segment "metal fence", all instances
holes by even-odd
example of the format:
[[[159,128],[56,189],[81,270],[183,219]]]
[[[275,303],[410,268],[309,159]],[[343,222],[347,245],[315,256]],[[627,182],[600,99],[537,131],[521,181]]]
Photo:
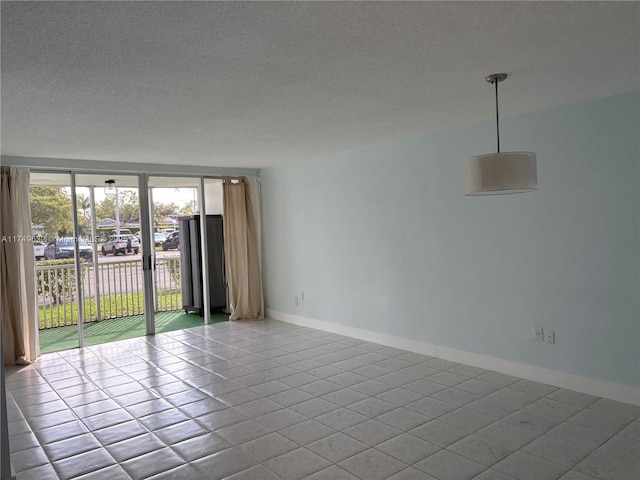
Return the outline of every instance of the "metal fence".
[[[111,263],[81,263],[82,297],[83,322],[88,322],[144,314],[144,302],[142,266],[140,260],[124,260]],[[36,265],[36,288],[38,307],[39,328],[44,329],[76,324],[78,320],[77,280],[75,267],[73,263]],[[158,258],[155,271],[154,311],[167,311],[178,310],[182,308],[180,280],[180,258]]]

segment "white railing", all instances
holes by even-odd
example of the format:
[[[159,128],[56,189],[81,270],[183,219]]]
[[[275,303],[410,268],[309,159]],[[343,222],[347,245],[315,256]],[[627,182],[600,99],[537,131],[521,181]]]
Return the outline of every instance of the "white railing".
[[[83,321],[88,322],[144,314],[142,266],[140,260],[123,260],[109,263],[81,263],[83,307]],[[74,264],[70,263],[49,265],[39,261],[36,265],[36,289],[38,306],[39,329],[77,324],[76,276]],[[155,271],[155,300],[154,311],[167,311],[178,310],[182,308],[180,280],[180,259],[175,257],[158,259]]]

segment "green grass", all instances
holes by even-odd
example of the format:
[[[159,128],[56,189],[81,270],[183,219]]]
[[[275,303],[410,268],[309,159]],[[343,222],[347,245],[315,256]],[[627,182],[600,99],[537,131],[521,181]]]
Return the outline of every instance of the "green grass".
[[[93,345],[142,336],[146,333],[144,315],[132,315],[127,317],[84,323],[83,328],[85,346]],[[77,325],[60,327],[40,330],[39,336],[41,353],[45,353],[78,347],[78,336]],[[166,312],[156,312],[155,317],[156,332],[160,333],[203,325],[204,318],[194,313],[188,314],[181,310]],[[216,323],[228,320],[228,314],[211,314],[211,323]]]
[[[120,294],[104,295],[99,299],[100,311],[102,319],[98,321],[96,310],[96,299],[92,298],[83,300],[83,312],[84,320],[83,329],[85,346],[142,336],[146,333],[143,292],[130,292]],[[78,347],[78,329],[77,300],[59,304],[40,306],[38,309],[40,350],[44,353]],[[187,314],[181,310],[182,300],[180,290],[157,291],[158,311],[155,315],[156,332],[160,333],[203,325],[203,318],[193,313]],[[210,319],[212,323],[228,320],[228,314],[213,314]]]
[[[143,314],[144,308],[143,291],[120,294],[104,295],[100,297],[100,309],[102,318],[112,318]],[[77,300],[58,304],[39,306],[38,311],[39,329],[45,329],[77,324]],[[158,311],[173,310],[182,306],[181,290],[157,291]],[[84,299],[83,306],[84,321],[97,321],[96,304],[96,298]]]

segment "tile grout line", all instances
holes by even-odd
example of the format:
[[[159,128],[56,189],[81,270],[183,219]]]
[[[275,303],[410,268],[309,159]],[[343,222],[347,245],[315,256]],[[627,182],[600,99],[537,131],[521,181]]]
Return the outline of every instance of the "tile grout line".
[[[189,386],[193,390],[201,392],[209,398],[213,399],[217,399],[217,395],[225,395],[223,394],[217,394],[209,393],[202,388],[213,385],[217,383],[226,382],[230,382],[238,387],[237,391],[244,390],[252,391],[250,388],[272,382],[279,382],[279,379],[285,378],[289,376],[301,374],[306,374],[316,378],[314,381],[296,386],[295,387],[286,383],[280,382],[289,387],[285,391],[290,391],[294,389],[304,391],[298,387],[321,381],[332,382],[327,378],[331,378],[331,376],[325,377],[318,377],[308,371],[317,367],[315,367],[308,370],[298,370],[294,368],[295,372],[289,375],[280,375],[281,372],[277,374],[274,378],[264,380],[262,383],[248,384],[238,383],[234,381],[239,378],[256,375],[256,379],[260,378],[261,372],[267,372],[279,368],[291,368],[292,363],[297,361],[280,363],[274,360],[280,357],[288,355],[295,355],[300,352],[306,351],[312,349],[316,351],[316,354],[305,358],[303,361],[321,357],[329,357],[333,355],[335,359],[341,355],[336,355],[336,353],[346,349],[357,348],[358,345],[362,345],[369,344],[369,342],[363,342],[353,345],[353,342],[345,338],[344,344],[340,344],[342,348],[332,349],[325,348],[326,352],[322,353],[322,347],[326,347],[329,345],[336,345],[340,343],[330,339],[328,343],[320,344],[315,346],[311,345],[304,350],[295,350],[291,351],[286,349],[280,349],[281,343],[276,345],[269,343],[270,348],[262,351],[262,355],[260,351],[254,351],[247,349],[246,350],[242,347],[236,347],[232,345],[228,345],[223,342],[218,342],[206,334],[212,334],[211,330],[204,329],[200,330],[203,327],[196,327],[197,331],[202,331],[202,335],[196,333],[202,340],[201,342],[191,346],[188,342],[190,338],[187,334],[177,337],[167,336],[167,342],[163,342],[164,344],[177,342],[181,344],[185,350],[176,355],[172,354],[171,355],[179,359],[176,363],[185,364],[197,368],[201,368],[208,371],[210,373],[202,374],[201,376],[206,376],[210,374],[217,375],[214,369],[200,366],[194,359],[201,357],[193,356],[189,353],[192,352],[195,356],[196,354],[195,350],[202,352],[206,356],[213,356],[220,359],[221,362],[225,362],[225,364],[234,364],[234,358],[238,358],[253,356],[257,358],[256,361],[250,362],[244,364],[240,363],[235,366],[240,367],[241,369],[243,365],[250,365],[254,363],[269,362],[274,362],[279,364],[275,365],[263,369],[261,368],[245,375],[235,376],[231,378],[219,377],[223,379],[221,382],[207,383],[200,386],[196,384],[192,384],[187,381],[180,379],[179,376],[175,377],[177,381]],[[186,462],[186,459],[184,458],[171,447],[175,443],[169,444],[160,438],[155,436],[154,430],[150,430],[146,425],[139,421],[141,417],[129,413],[128,406],[124,406],[116,400],[117,395],[109,393],[108,388],[117,388],[120,384],[116,384],[111,387],[106,387],[102,386],[102,381],[112,377],[106,377],[103,379],[94,379],[85,371],[78,368],[71,364],[69,358],[61,357],[63,361],[71,366],[80,376],[84,378],[94,386],[95,386],[98,391],[105,395],[109,399],[115,401],[118,405],[120,410],[125,412],[131,416],[138,424],[144,428],[146,432],[154,435],[164,446],[163,448],[169,448],[185,461],[188,465],[192,462]],[[128,377],[132,381],[144,387],[144,390],[150,391],[160,399],[164,399],[173,395],[179,395],[180,391],[174,394],[164,395],[158,388],[168,384],[160,384],[148,387],[141,383],[141,379],[131,375],[124,369],[122,364],[116,363],[112,363],[113,359],[106,355],[104,351],[100,355],[100,351],[93,353],[93,354],[103,359],[108,363],[110,367],[114,368]],[[506,385],[493,384],[499,389],[492,393],[494,393],[508,389],[515,392],[523,393],[535,396],[536,399],[522,407],[519,408],[505,415],[503,415],[489,424],[465,436],[465,438],[486,428],[502,420],[505,418],[518,412],[541,399],[546,398],[559,389],[557,389],[542,396],[525,390],[519,390],[511,386],[515,383],[517,383],[522,380],[520,379]],[[581,408],[570,417],[563,419],[556,425],[546,430],[529,441],[513,452],[511,452],[505,457],[492,465],[488,467],[481,464],[484,468],[483,472],[494,467],[498,463],[516,453],[520,452],[533,442],[542,437],[551,430],[557,426],[567,423],[573,423],[569,419],[576,415],[577,415],[586,410],[596,402],[599,400],[596,397],[591,403]],[[140,361],[145,362],[151,366],[157,371],[162,372],[160,375],[167,374],[172,375],[170,368],[171,363],[167,364],[163,362],[152,362],[142,356],[147,351],[139,346],[128,348],[124,345],[123,349],[135,355]],[[325,394],[317,392],[319,393],[311,393],[312,398],[296,402],[290,405],[286,406],[279,404],[282,408],[276,411],[286,410],[284,409],[296,411],[290,407],[316,399],[321,399],[335,405],[336,409],[345,408],[356,413],[360,413],[358,410],[349,408],[352,405],[359,402],[359,400],[344,405],[338,404],[324,398],[327,395],[331,392]],[[229,348],[237,352],[246,353],[246,355],[241,355],[237,357],[232,356],[225,359],[224,357],[217,357],[215,353],[211,353],[207,350],[205,350],[208,341],[219,343],[223,349]],[[73,408],[67,402],[67,398],[59,394],[57,389],[53,387],[53,385],[41,372],[36,370],[38,375],[43,379],[50,389],[51,388],[56,394],[57,398],[61,400],[72,410],[73,414],[88,430],[92,435],[92,436],[97,442],[97,438],[93,432],[98,431],[101,429],[94,430],[89,428],[87,424],[84,423],[83,418],[76,414]],[[369,345],[373,345],[367,349],[361,349],[364,353],[361,355],[376,354],[387,358],[372,363],[371,365],[375,365],[386,361],[395,359],[404,353],[392,352],[396,355],[391,354],[379,353],[380,351],[385,350],[385,346],[373,346],[374,344]],[[569,470],[573,469],[577,465],[589,455],[595,451],[612,438],[620,433],[625,428],[638,419],[638,415],[633,419],[629,420],[628,418],[624,417],[626,421],[623,426],[618,429],[617,433],[608,433],[608,437],[595,447],[590,449],[586,456],[573,465]],[[429,419],[417,426],[410,428],[405,428],[407,429],[400,428],[400,433],[397,435],[404,434],[412,435],[409,430],[426,424],[443,416],[464,407],[473,402],[469,402],[459,405],[456,403],[444,402],[454,407],[454,408],[435,417]],[[289,335],[286,335],[286,338],[291,339],[291,338],[300,337],[300,338],[307,337],[305,342],[312,342],[312,339],[318,339],[326,337],[331,337],[331,334],[322,336],[313,336],[308,334],[308,329],[299,328],[295,334],[293,330],[289,330]],[[203,426],[205,430],[209,430],[198,418],[208,414],[200,415],[199,417],[193,416],[183,411],[181,407],[193,403],[181,404],[175,404],[168,400],[167,399],[169,405],[171,406],[171,410],[180,412],[190,420],[194,421],[199,425]],[[457,384],[451,385],[440,383],[435,379],[429,379],[430,376],[445,372],[446,372],[463,364],[456,364],[456,365],[447,367],[429,375],[421,378],[421,380],[425,380],[437,383],[443,387],[442,391],[457,388]],[[375,394],[366,393],[366,398],[362,400],[375,399],[382,401],[384,401],[377,396],[387,392],[399,388],[403,388],[407,384],[398,385],[392,384],[382,381],[383,384],[388,388],[382,392]],[[232,332],[225,332],[227,333],[220,336],[223,340],[233,344],[235,339],[235,344],[238,345],[247,340],[249,341],[253,341],[250,337],[245,340],[242,340],[242,335],[233,334]],[[344,360],[338,360],[323,364],[320,368],[331,367],[341,372],[338,374],[351,373],[357,368],[351,368],[347,370],[333,366],[333,364],[342,362]],[[391,455],[381,450],[377,450],[379,445],[388,440],[384,440],[374,445],[367,445],[367,448],[363,452],[369,450],[371,449],[386,455]],[[146,344],[155,348],[160,352],[165,352],[170,354],[164,346],[149,342],[145,340]],[[363,423],[371,420],[382,421],[377,418],[384,414],[384,412],[372,417],[365,415],[366,419],[354,425],[354,427]],[[361,453],[359,452],[347,457],[339,462],[334,462],[320,455],[320,457],[329,461],[331,465],[334,465],[340,468],[338,464]],[[444,450],[459,455],[461,455],[450,450],[446,447],[442,448],[435,444],[433,445],[439,449],[432,454],[425,457],[425,459],[438,452]],[[280,429],[281,430],[272,430],[268,427],[264,426],[271,431],[270,433],[262,435],[250,441],[256,440],[272,433],[282,434],[278,433],[288,426]],[[340,387],[337,391],[348,389],[352,389],[353,386],[359,384],[352,384],[345,386],[341,384],[334,384],[338,387]],[[428,361],[434,359],[432,357],[422,362],[412,363],[403,368],[415,367],[423,364]],[[333,429],[329,427],[332,431],[331,436],[338,432],[350,438],[361,441],[342,431]],[[463,375],[466,379],[459,383],[474,379],[490,371],[485,371],[484,373],[480,373],[474,376],[470,377]],[[235,408],[248,402],[243,402],[236,405],[229,405],[225,403],[228,407],[224,410],[232,409],[235,411],[239,411]],[[422,395],[422,398],[431,398],[440,401],[437,397],[433,397],[439,392],[434,392],[427,395]],[[392,455],[390,456],[394,458],[404,465],[406,469],[413,466],[408,464]],[[230,448],[237,448],[241,449],[241,446],[248,442],[244,442],[237,444],[232,443]],[[398,405],[393,403],[394,408],[391,411],[402,408],[406,408],[406,405]],[[308,445],[300,445],[294,442],[297,446],[297,448],[303,448],[314,453],[312,450],[308,449]],[[270,340],[277,336],[277,332],[272,332],[274,333],[263,334],[263,336],[273,337]],[[376,379],[381,376],[373,377],[374,378],[367,377],[367,379],[360,383],[368,382],[372,380],[381,381]],[[263,352],[269,352],[278,353],[282,352],[282,355],[268,355]],[[304,416],[309,420],[316,421],[315,418],[323,414],[310,417]],[[479,399],[474,400],[474,401],[486,398],[492,394],[487,394],[485,395],[481,395]],[[265,461],[261,462],[256,461],[257,465],[261,465],[265,468],[269,469],[264,465]],[[27,419],[24,415],[21,408],[20,411],[29,426],[31,432],[32,431]],[[249,416],[247,420],[257,421],[255,416]],[[272,395],[262,394],[260,398],[265,399]],[[534,455],[532,456],[547,463],[547,460]],[[551,462],[551,464],[557,467],[566,468],[566,467]],[[397,372],[402,369],[396,369],[389,372],[390,373]],[[102,448],[106,449],[102,442],[98,441]],[[603,412],[599,412],[598,410],[593,410],[594,412],[610,415]],[[257,328],[254,335],[252,338],[259,338],[254,336],[258,334]],[[475,462],[476,461],[462,455],[460,457],[466,458]],[[595,429],[600,432],[605,432],[605,430]],[[244,330],[253,330],[252,328],[248,327]],[[213,433],[221,429],[211,430]],[[167,427],[178,424],[180,423],[167,425]],[[116,425],[111,425],[104,428],[109,428]],[[44,452],[48,459],[49,457],[45,450]],[[292,426],[298,425],[300,422],[293,424]],[[541,413],[540,415],[546,417],[548,416]],[[143,354],[138,355],[139,350]],[[178,371],[184,371],[188,369],[182,369]],[[462,392],[467,390],[458,389]],[[198,378],[199,376],[195,376],[191,378]],[[235,426],[238,422],[231,424]],[[388,426],[395,428],[392,424]],[[327,438],[328,435],[320,438]],[[584,426],[580,424],[576,424],[574,425]],[[162,427],[155,430],[166,428]],[[111,466],[107,466],[106,468],[111,468]],[[307,334],[303,333],[307,330]],[[168,339],[172,339],[170,343]],[[455,374],[453,371],[449,373]],[[431,443],[424,439],[427,443]],[[117,461],[115,465],[119,465]],[[394,436],[391,439],[398,437]],[[241,340],[239,342],[237,337]],[[114,460],[112,456],[108,455]],[[554,417],[547,417],[550,418],[556,418]],[[149,376],[144,378],[150,378]],[[64,379],[60,380],[64,382]],[[353,390],[357,392],[359,390]],[[472,393],[471,391],[466,393]],[[137,405],[137,403],[131,405]],[[220,428],[226,428],[225,426]],[[277,350],[277,352],[272,351]],[[260,358],[263,360],[258,360]],[[410,411],[414,410],[408,409]],[[91,416],[86,417],[90,418]],[[228,393],[234,392],[232,391]],[[579,407],[574,405],[575,407]],[[386,425],[386,423],[382,422]],[[413,465],[415,465],[415,461]],[[235,368],[237,367],[230,367]]]

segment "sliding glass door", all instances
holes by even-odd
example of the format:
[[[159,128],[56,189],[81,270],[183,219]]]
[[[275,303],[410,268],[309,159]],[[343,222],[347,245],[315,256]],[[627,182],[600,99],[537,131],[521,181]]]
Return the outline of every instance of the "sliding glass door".
[[[45,352],[140,336],[148,333],[145,303],[146,288],[141,242],[141,194],[146,197],[146,189],[140,190],[140,175],[128,175],[31,172],[31,205],[34,236],[39,243],[35,244],[36,266],[36,280],[41,351]]]
[[[191,300],[187,298],[194,288],[193,279],[189,272],[202,261],[185,254],[185,243],[190,241],[189,223],[196,219],[200,211],[200,201],[201,181],[199,177],[174,177],[150,176],[148,180],[149,192],[151,229],[148,238],[152,251],[155,331],[162,332],[201,325],[205,322],[201,309],[194,309]]]
[[[82,336],[84,345],[90,345],[139,336],[146,335],[145,309],[145,287],[142,262],[139,177],[134,175],[110,175],[76,174],[75,180],[76,203],[78,207],[78,230],[82,238],[91,245],[94,261],[91,267],[83,267],[82,278],[84,303]]]
[[[220,179],[92,173],[32,172],[31,202],[34,234],[41,243],[35,248],[41,347],[43,352],[94,344],[210,323],[211,312],[224,312],[226,308],[222,231],[222,189]]]
[[[75,347],[81,343],[78,328],[78,295],[77,282],[79,277],[74,261],[75,238],[71,189],[71,175],[67,173],[58,173],[36,174],[31,173],[30,201],[35,261],[36,307],[41,351],[45,352]]]

